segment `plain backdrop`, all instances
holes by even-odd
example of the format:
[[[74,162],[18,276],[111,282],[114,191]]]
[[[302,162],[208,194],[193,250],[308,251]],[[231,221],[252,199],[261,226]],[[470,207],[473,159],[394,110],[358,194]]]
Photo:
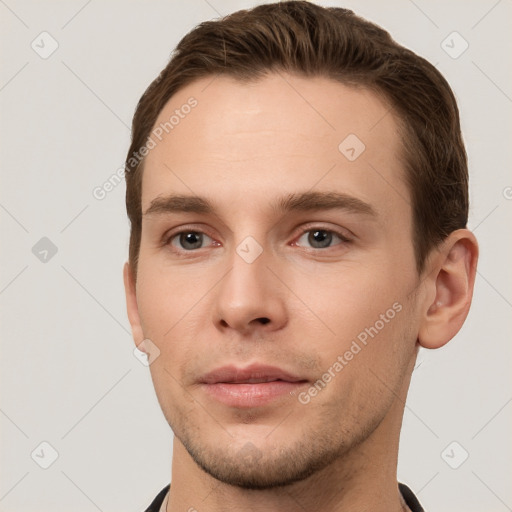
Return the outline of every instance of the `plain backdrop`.
[[[1,433],[0,508],[2,512],[50,511],[55,512],[142,512],[171,477],[172,434],[157,403],[148,369],[135,356],[123,299],[122,266],[127,257],[129,228],[124,205],[125,185],[118,185],[100,201],[92,193],[122,167],[129,142],[131,120],[138,98],[165,65],[178,40],[197,23],[261,3],[247,0],[123,1],[76,0],[70,1],[0,0],[1,69],[0,74],[0,211],[1,233],[0,292],[1,335],[0,428]],[[399,459],[399,479],[413,488],[427,511],[503,512],[512,510],[511,463],[512,390],[511,381],[511,219],[512,215],[511,132],[512,93],[510,68],[512,3],[508,0],[396,0],[322,1],[321,5],[346,7],[386,28],[396,40],[433,62],[453,86],[459,105],[470,164],[471,213],[469,226],[480,240],[481,254],[472,309],[462,331],[444,349],[420,352],[405,412]]]

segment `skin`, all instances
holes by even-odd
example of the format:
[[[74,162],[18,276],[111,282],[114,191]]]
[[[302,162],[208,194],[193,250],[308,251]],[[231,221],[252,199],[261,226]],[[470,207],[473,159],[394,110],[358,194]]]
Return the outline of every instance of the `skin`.
[[[175,94],[162,111],[155,126],[165,121],[193,95],[199,104],[146,156],[141,204],[145,213],[154,199],[172,193],[207,197],[215,206],[215,213],[172,212],[144,215],[137,282],[127,262],[124,271],[128,315],[136,345],[147,339],[161,352],[149,367],[161,409],[174,433],[172,487],[166,510],[247,511],[406,511],[397,488],[397,452],[404,405],[418,347],[437,348],[449,341],[461,328],[471,303],[478,251],[476,238],[466,229],[457,230],[429,255],[424,273],[418,276],[412,243],[412,214],[409,192],[404,182],[397,122],[387,105],[371,91],[351,88],[325,78],[305,78],[275,72],[254,83],[245,85],[223,76],[195,81]],[[227,406],[207,395],[196,380],[206,372],[228,364],[245,367],[253,363],[276,365],[309,381],[301,391],[307,391],[349,348],[360,333],[377,322],[395,303],[400,309],[307,404],[300,403],[297,393],[285,395],[265,405],[246,408]],[[307,191],[340,192],[370,204],[375,216],[339,209],[281,213],[269,207],[278,197]],[[355,161],[349,161],[337,147],[351,132],[364,142],[366,149]],[[236,252],[237,246],[249,235],[257,241],[263,252],[250,264]],[[181,229],[205,234],[196,250],[176,233]],[[319,246],[312,233],[323,229],[333,236]],[[337,231],[350,241],[336,237]]]

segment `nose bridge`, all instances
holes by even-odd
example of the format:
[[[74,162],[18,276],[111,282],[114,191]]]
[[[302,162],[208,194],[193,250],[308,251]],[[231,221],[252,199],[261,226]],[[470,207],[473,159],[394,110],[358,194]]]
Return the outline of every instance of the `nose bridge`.
[[[266,282],[265,275],[268,271],[267,267],[268,261],[269,251],[264,249],[265,246],[260,244],[254,237],[248,236],[236,246],[232,259],[232,265],[231,278],[235,286],[235,290],[238,290],[242,297],[251,296],[255,298],[259,295],[264,295]]]

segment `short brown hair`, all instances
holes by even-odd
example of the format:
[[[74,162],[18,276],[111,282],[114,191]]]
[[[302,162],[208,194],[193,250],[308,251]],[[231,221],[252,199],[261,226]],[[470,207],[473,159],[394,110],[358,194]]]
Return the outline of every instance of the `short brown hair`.
[[[287,1],[261,5],[249,10],[242,10],[222,18],[201,23],[179,42],[168,64],[146,90],[139,101],[133,119],[131,144],[126,161],[126,208],[131,223],[129,261],[136,276],[142,229],[142,212],[141,207],[143,160],[132,158],[146,143],[160,112],[174,93],[197,79],[220,74],[235,78],[241,82],[255,81],[273,71],[287,71],[306,77],[320,76],[330,78],[346,85],[367,87],[383,97],[393,110],[401,125],[403,161],[405,169],[405,179],[410,191],[413,214],[413,241],[418,273],[422,272],[428,252],[454,230],[466,227],[468,214],[468,182],[467,157],[460,129],[459,113],[453,92],[441,73],[429,62],[395,42],[386,31],[343,8],[325,8],[306,1]]]

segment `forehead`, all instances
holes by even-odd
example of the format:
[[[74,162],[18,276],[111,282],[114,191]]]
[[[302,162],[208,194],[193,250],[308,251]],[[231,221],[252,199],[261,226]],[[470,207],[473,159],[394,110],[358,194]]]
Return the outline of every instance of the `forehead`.
[[[249,201],[261,205],[270,200],[272,195],[281,196],[292,189],[303,190],[319,189],[340,191],[374,204],[376,210],[402,209],[402,214],[407,213],[409,194],[403,178],[403,166],[400,159],[401,140],[396,119],[388,104],[369,89],[350,87],[323,77],[307,78],[277,72],[251,83],[241,83],[227,76],[208,77],[196,81],[177,92],[162,109],[150,135],[154,146],[145,158],[141,207],[146,210],[154,198],[171,193],[202,195],[227,201],[234,200],[243,190],[244,200],[239,204],[247,206]]]

